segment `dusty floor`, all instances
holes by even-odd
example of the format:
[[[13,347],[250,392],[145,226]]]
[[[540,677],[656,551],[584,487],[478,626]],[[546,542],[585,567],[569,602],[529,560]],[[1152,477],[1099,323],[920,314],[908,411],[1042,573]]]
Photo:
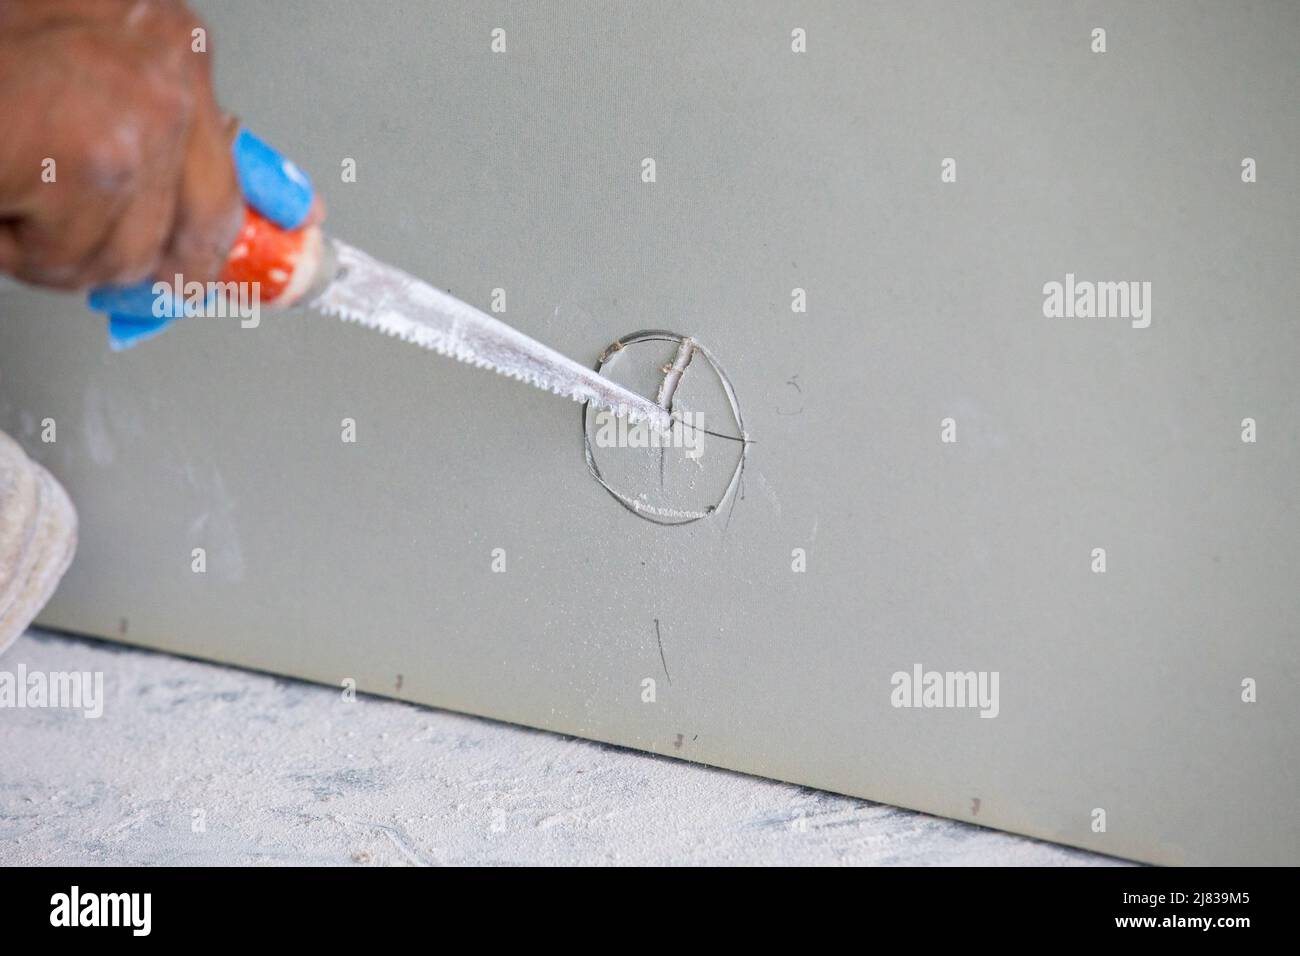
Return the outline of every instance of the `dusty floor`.
[[[70,709],[0,709],[0,864],[726,864],[1110,864],[1105,857],[853,799],[495,722],[364,696],[345,702],[342,691],[108,644],[31,632],[0,658],[0,672],[102,671],[104,713],[96,720]]]

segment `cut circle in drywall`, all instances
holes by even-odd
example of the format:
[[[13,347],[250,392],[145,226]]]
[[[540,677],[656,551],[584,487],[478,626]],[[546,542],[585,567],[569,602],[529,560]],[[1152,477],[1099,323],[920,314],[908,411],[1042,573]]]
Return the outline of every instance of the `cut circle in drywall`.
[[[620,338],[605,349],[594,368],[603,375],[637,393],[659,400],[674,413],[675,423],[671,434],[657,433],[646,424],[637,424],[586,404],[581,411],[586,462],[593,477],[625,508],[647,521],[663,525],[684,525],[718,514],[738,492],[749,442],[732,383],[712,353],[694,338],[664,330],[643,330]]]

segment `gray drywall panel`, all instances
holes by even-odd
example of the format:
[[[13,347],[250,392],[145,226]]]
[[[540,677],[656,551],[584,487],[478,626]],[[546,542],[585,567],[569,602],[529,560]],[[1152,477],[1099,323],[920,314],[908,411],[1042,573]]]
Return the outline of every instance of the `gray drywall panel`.
[[[81,553],[43,620],[52,626],[317,680],[731,767],[1156,862],[1299,863],[1297,508],[1297,73],[1300,8],[1287,3],[565,4],[206,2],[224,103],[314,173],[336,234],[486,309],[494,288],[507,289],[507,321],[584,362],[630,331],[659,327],[698,336],[730,374],[753,442],[736,505],[686,527],[657,527],[622,508],[587,474],[577,406],[352,326],[298,312],[246,329],[200,319],[117,356],[78,299],[21,290],[0,297],[0,424],[66,483],[82,512]],[[892,674],[924,669],[999,672],[999,713],[892,707]],[[1151,320],[1045,318],[1043,285],[1078,278],[1151,282]],[[358,442],[340,441],[341,419],[356,419]],[[1093,27],[1107,29],[1107,53],[1091,52]],[[191,573],[193,548],[207,549],[207,573]],[[1242,183],[1242,158],[1257,160],[1258,182]],[[58,421],[58,442],[40,442],[44,418]],[[791,52],[792,29],[807,30],[807,53]],[[957,182],[940,182],[944,158],[957,159]],[[507,52],[489,50],[494,27],[506,29]],[[792,313],[792,289],[806,289],[807,313]],[[343,159],[356,159],[357,182],[340,182]],[[1245,417],[1258,421],[1258,441],[1240,440]],[[940,441],[944,418],[955,419],[957,442]],[[1241,701],[1245,678],[1257,681],[1258,702]],[[643,158],[656,160],[656,182],[642,183]]]

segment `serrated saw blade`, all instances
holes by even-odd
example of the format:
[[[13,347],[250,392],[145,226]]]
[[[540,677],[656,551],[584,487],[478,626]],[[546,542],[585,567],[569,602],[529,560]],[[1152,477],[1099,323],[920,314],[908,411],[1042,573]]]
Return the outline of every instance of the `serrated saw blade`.
[[[332,281],[309,304],[323,313],[388,334],[474,366],[487,369],[580,402],[591,404],[636,422],[642,421],[659,430],[670,429],[672,418],[667,410],[464,302],[392,266],[387,265],[336,239],[331,239],[334,260]]]

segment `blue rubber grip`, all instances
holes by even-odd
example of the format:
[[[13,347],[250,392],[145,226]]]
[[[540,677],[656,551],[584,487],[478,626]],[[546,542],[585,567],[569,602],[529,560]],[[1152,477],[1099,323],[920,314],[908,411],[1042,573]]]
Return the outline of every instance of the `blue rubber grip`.
[[[122,314],[110,314],[108,318],[108,332],[110,348],[114,351],[120,351],[130,348],[159,334],[176,321],[175,317],[142,319]]]
[[[171,304],[161,299],[153,292],[154,283],[149,279],[131,286],[121,287],[102,287],[91,291],[87,301],[91,309],[109,313],[109,344],[114,351],[123,350],[160,333],[178,317],[183,314],[183,310],[166,308]],[[155,310],[161,313],[155,316]]]
[[[241,189],[247,202],[262,215],[284,229],[296,229],[306,221],[312,207],[314,192],[311,181],[301,169],[247,129],[241,129],[233,144],[234,161]]]

